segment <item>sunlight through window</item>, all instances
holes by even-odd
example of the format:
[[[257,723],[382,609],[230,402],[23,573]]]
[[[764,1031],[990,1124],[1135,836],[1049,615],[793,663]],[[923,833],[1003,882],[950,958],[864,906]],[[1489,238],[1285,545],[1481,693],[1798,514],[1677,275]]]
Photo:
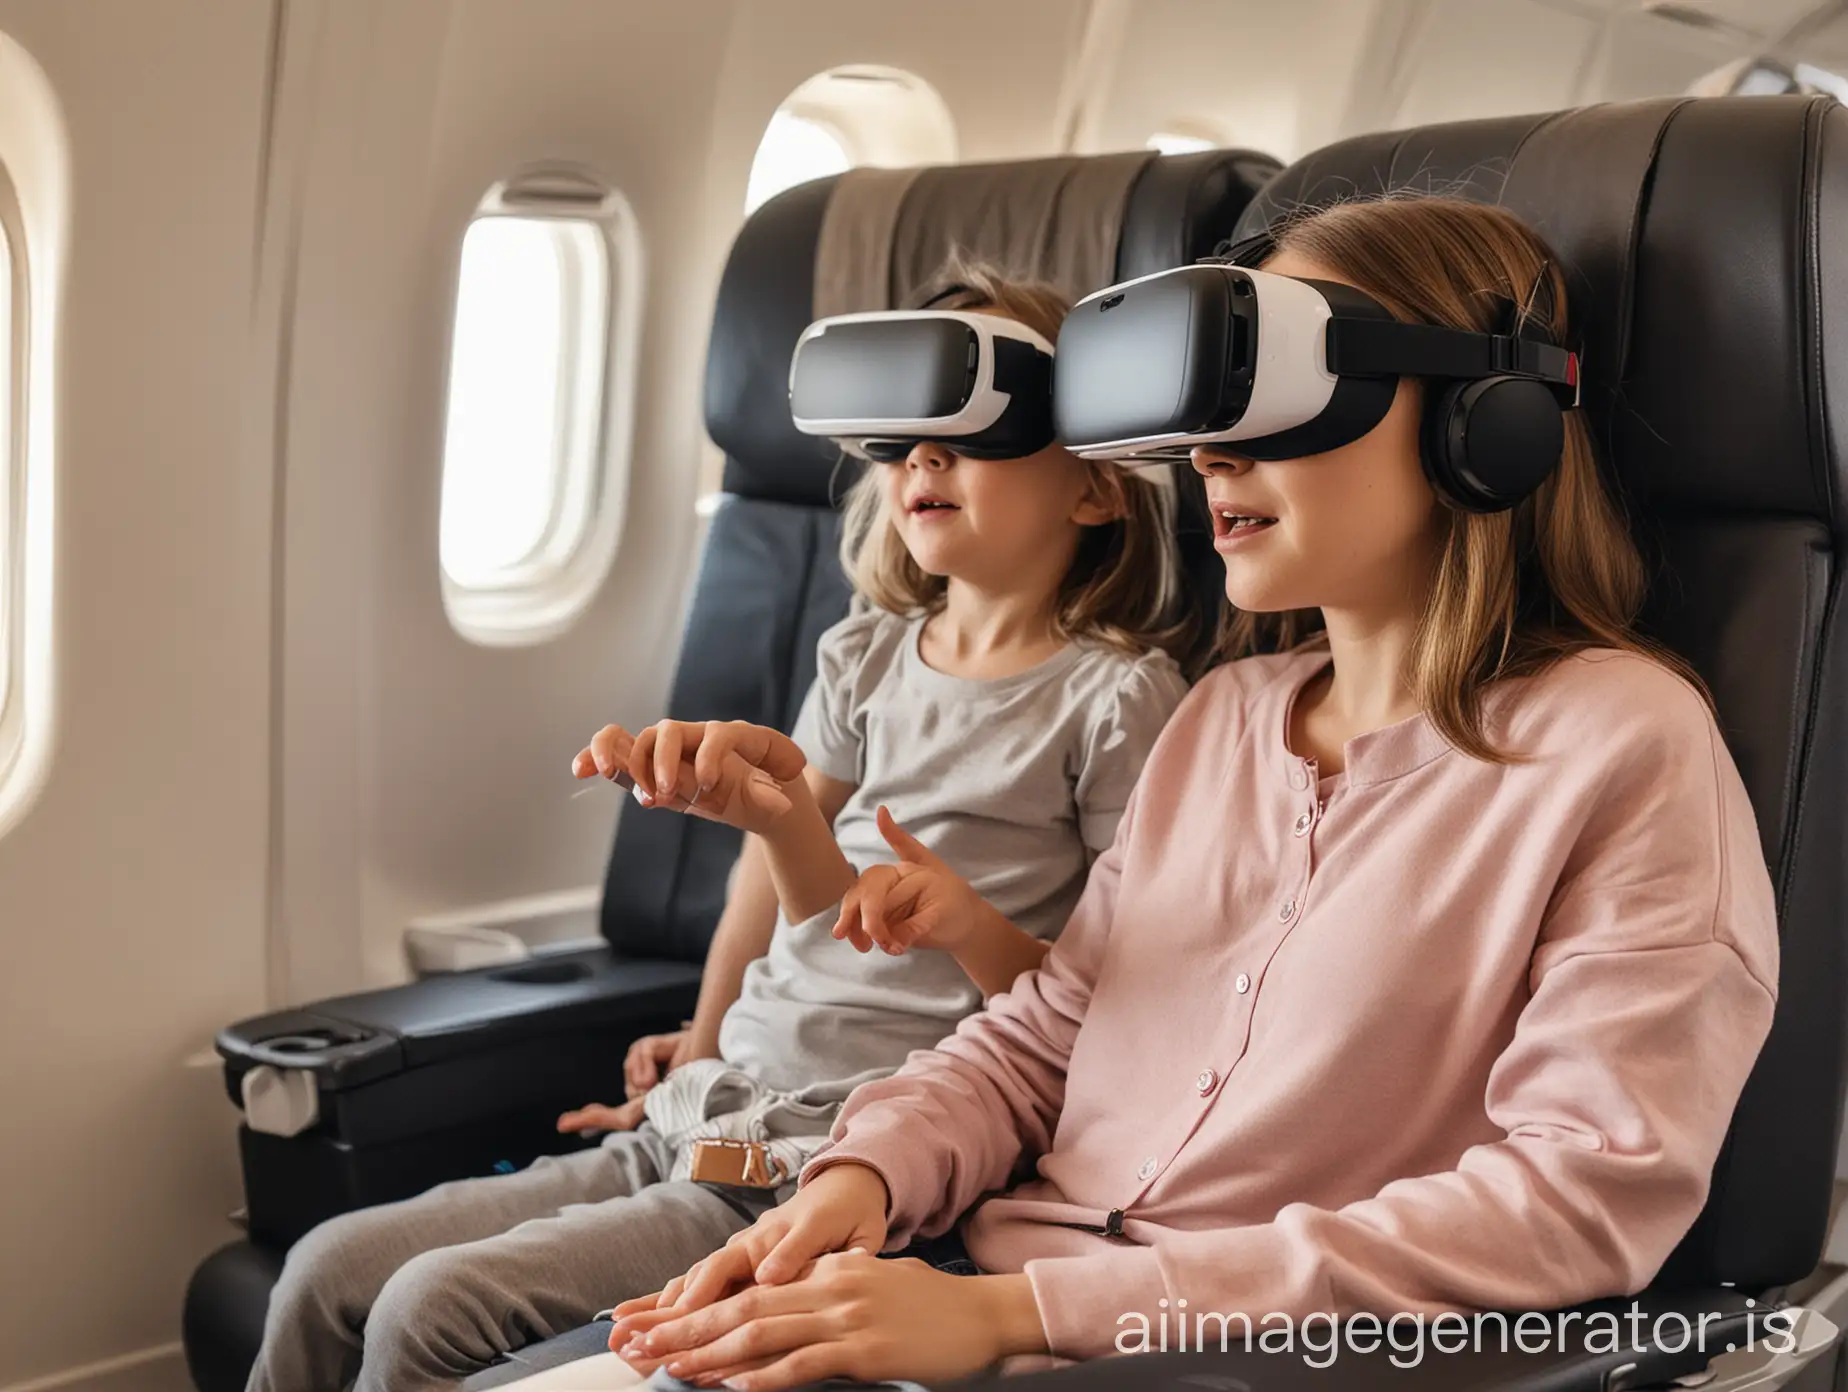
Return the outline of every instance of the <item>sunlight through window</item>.
[[[818,122],[779,109],[771,119],[755,155],[748,184],[745,209],[747,216],[763,203],[788,188],[807,181],[843,172],[853,163],[838,136]]]
[[[13,575],[16,564],[12,549],[14,526],[9,497],[14,492],[13,481],[18,472],[12,410],[16,384],[13,362],[13,344],[17,331],[13,309],[14,260],[4,222],[0,220],[0,713],[6,710],[9,695],[13,644],[11,618],[15,607]]]
[[[1215,142],[1203,136],[1169,131],[1162,131],[1151,135],[1146,143],[1148,148],[1155,150],[1162,155],[1175,155],[1193,153],[1215,148]]]
[[[609,249],[597,225],[565,219],[489,216],[476,219],[464,238],[449,387],[440,527],[441,564],[456,585],[482,587],[521,579],[547,560],[570,552],[582,537],[594,498],[598,431],[609,306]]]

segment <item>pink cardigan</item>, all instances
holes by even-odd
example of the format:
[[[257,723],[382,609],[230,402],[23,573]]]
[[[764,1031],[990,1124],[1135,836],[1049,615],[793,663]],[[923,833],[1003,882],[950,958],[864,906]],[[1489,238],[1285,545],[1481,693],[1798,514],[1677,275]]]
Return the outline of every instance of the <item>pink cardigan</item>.
[[[1699,1212],[1732,1109],[1772,1020],[1778,952],[1771,887],[1746,791],[1703,703],[1673,674],[1632,655],[1599,649],[1490,691],[1484,707],[1491,738],[1530,761],[1498,767],[1451,750],[1422,716],[1348,742],[1345,774],[1324,779],[1286,747],[1287,707],[1328,655],[1319,647],[1229,664],[1199,684],[1159,740],[1110,849],[1047,962],[893,1077],[858,1089],[806,1176],[846,1158],[875,1167],[892,1192],[890,1248],[939,1231],[995,1190],[962,1227],[970,1255],[986,1270],[1029,1275],[1053,1353],[1082,1358],[1113,1352],[1123,1313],[1284,1314],[1548,1308],[1643,1287]]]

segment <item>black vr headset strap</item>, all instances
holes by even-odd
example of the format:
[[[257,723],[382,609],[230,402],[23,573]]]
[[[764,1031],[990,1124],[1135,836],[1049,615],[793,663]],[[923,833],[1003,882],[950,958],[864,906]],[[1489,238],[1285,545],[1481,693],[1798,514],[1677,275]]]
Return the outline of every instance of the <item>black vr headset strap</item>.
[[[938,307],[941,302],[957,295],[973,295],[977,293],[970,287],[958,282],[949,284],[937,290],[915,306],[916,310],[928,310]]]
[[[1327,324],[1325,358],[1328,369],[1337,375],[1411,377],[1476,380],[1505,375],[1535,379],[1551,387],[1564,408],[1578,403],[1579,375],[1576,353],[1539,340],[1510,334],[1485,334],[1439,326],[1337,316]]]
[[[1195,264],[1229,264],[1246,268],[1256,268],[1273,254],[1276,248],[1275,238],[1268,229],[1236,240],[1229,237],[1221,241],[1210,256],[1202,258]]]
[[[1548,384],[1565,408],[1579,405],[1579,366],[1576,353],[1511,331],[1519,318],[1518,306],[1508,300],[1499,316],[1507,330],[1490,335],[1438,326],[1408,324],[1389,318],[1353,318],[1337,313],[1328,326],[1325,359],[1328,370],[1340,376],[1406,376],[1474,380],[1501,375],[1525,376]],[[1267,229],[1236,240],[1228,238],[1200,263],[1256,268],[1276,251],[1276,237]],[[1347,291],[1348,287],[1312,281],[1319,289]]]

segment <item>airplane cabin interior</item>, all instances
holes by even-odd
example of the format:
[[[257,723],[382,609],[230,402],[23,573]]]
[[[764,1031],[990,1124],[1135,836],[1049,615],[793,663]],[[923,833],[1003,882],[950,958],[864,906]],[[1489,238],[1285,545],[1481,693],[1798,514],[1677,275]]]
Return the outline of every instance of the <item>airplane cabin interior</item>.
[[[1848,607],[1848,2],[1829,0],[0,0],[0,1392],[293,1392],[736,1387],[1596,1392],[1848,1390],[1848,1147]],[[1417,596],[1319,598],[1315,575],[1373,575],[1399,522],[1394,487],[1419,506]],[[995,557],[1071,548],[1026,602]],[[1365,655],[1403,644],[1391,702],[1356,697]],[[1360,254],[1360,240],[1433,203],[1457,219]],[[1270,1308],[1293,1337],[1261,1348],[1224,1332]],[[1485,729],[1541,752],[1502,766],[1469,743]],[[1305,642],[1334,662],[1273,701]],[[824,1229],[871,1174],[870,1224]],[[1441,324],[1412,268],[1462,287]],[[817,1233],[780,1286],[764,1254]],[[1541,253],[1505,291],[1469,279]],[[660,1355],[656,1327],[724,1359]],[[1320,608],[1321,637],[1265,616]],[[570,1236],[575,1214],[647,1216]],[[621,1162],[619,1188],[564,1184]],[[510,1197],[551,1177],[543,1213]]]

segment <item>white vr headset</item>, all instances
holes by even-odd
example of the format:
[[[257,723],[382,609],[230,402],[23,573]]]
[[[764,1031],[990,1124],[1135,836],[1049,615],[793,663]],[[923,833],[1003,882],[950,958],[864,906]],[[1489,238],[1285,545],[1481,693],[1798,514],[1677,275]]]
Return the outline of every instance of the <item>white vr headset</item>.
[[[1295,278],[1216,259],[1153,274],[1100,290],[1077,303],[1059,333],[1053,407],[1058,440],[1083,458],[1124,460],[1185,458],[1194,446],[1220,444],[1249,459],[1293,459],[1320,454],[1360,439],[1387,414],[1402,376],[1427,380],[1422,453],[1430,482],[1452,504],[1473,511],[1500,511],[1528,495],[1558,462],[1563,446],[1563,411],[1578,406],[1579,370],[1576,353],[1518,333],[1482,333],[1400,321],[1371,296],[1344,284]]]
[[[801,334],[792,357],[789,380],[790,413],[799,432],[835,439],[851,452],[878,461],[901,461],[918,442],[939,442],[968,457],[991,459],[1024,457],[1053,443],[1052,403],[1053,345],[1028,327],[998,315],[929,309],[849,314],[819,319]]]

